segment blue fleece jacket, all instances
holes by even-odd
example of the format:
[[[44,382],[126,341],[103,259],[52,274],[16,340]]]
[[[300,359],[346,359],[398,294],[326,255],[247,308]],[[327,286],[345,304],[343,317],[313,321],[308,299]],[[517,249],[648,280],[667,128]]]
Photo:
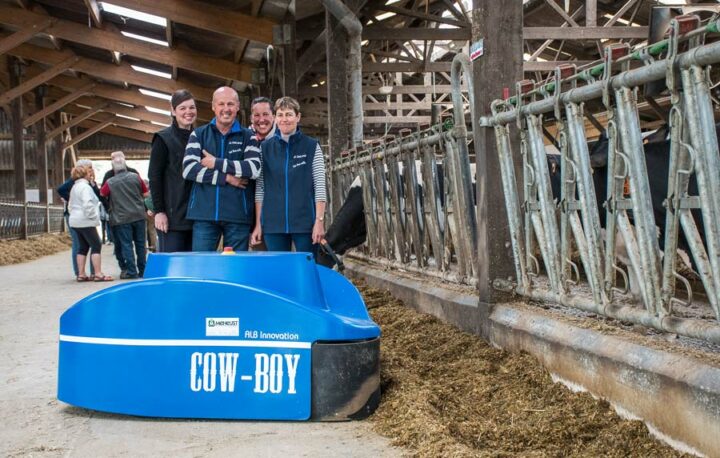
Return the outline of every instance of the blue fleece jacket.
[[[254,219],[254,185],[246,189],[237,188],[226,183],[226,173],[219,169],[219,165],[231,161],[243,161],[245,147],[250,138],[250,131],[242,127],[236,120],[227,134],[223,135],[217,128],[215,118],[210,123],[195,129],[189,137],[183,161],[183,177],[193,182],[187,213],[187,219],[192,220],[239,223],[251,224]],[[200,162],[203,156],[202,149],[216,157],[216,166],[215,170],[204,167]]]

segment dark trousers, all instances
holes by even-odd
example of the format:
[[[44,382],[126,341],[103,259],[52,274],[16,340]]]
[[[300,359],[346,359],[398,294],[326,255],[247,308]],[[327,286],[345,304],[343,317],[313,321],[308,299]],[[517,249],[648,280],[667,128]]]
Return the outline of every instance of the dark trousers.
[[[107,230],[108,234],[108,238],[113,244],[113,253],[116,259],[121,272],[125,272],[127,268],[122,253],[122,248],[115,230],[117,226],[113,226],[108,223]]]
[[[74,274],[76,277],[78,274],[77,255],[79,246],[80,246],[79,236],[75,228],[70,227],[69,224],[68,215],[65,215],[65,222],[71,237],[72,244],[71,249],[71,257]],[[90,271],[93,276],[94,274],[94,266],[90,262]]]
[[[146,251],[145,247],[146,239],[145,219],[134,222],[125,224],[120,224],[113,227],[116,242],[116,246],[120,245],[123,260],[125,264],[125,268],[127,275],[131,277],[143,275],[145,269],[146,259]]]
[[[248,251],[250,228],[250,224],[223,222],[201,221],[195,221],[193,225],[193,239],[192,243],[193,251],[216,251],[221,236],[222,234],[224,247],[232,247],[234,251]]]
[[[192,230],[180,231],[175,231],[171,230],[166,233],[161,231],[157,231],[158,239],[158,252],[162,253],[177,252],[187,252],[192,251],[192,246],[193,234]]]
[[[92,254],[101,254],[101,243],[96,227],[82,227],[80,228],[74,228],[79,238],[79,247],[76,253],[85,256],[92,250]]]
[[[291,251],[291,245],[294,244],[296,252],[307,252],[315,255],[317,251],[317,245],[312,244],[312,237],[311,233],[293,233],[289,234],[280,233],[276,234],[263,234],[263,235],[268,251]]]

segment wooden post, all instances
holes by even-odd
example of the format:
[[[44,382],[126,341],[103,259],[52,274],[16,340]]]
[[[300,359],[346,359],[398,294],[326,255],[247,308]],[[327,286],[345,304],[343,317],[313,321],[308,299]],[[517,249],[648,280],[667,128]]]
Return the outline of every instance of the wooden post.
[[[24,144],[22,120],[22,97],[18,97],[10,103],[13,148],[14,154],[15,184],[15,200],[23,203],[26,199],[26,178],[25,165]],[[20,63],[15,57],[8,57],[7,62],[11,89],[20,85]]]
[[[283,30],[283,39],[288,42],[282,46],[283,58],[283,95],[292,97],[298,99],[297,73],[296,36],[295,0],[291,0],[285,17],[282,24]]]
[[[48,164],[46,148],[46,140],[45,121],[42,119],[35,124],[36,143],[37,161],[36,159],[39,196],[39,203],[46,203],[49,201],[48,190]],[[35,99],[36,109],[40,112],[44,107],[44,97],[48,88],[45,86],[39,86],[35,91]]]
[[[326,48],[327,64],[326,81],[328,101],[329,164],[334,164],[335,160],[340,157],[341,151],[347,147],[349,143],[348,81],[348,68],[347,64],[348,44],[348,35],[346,29],[340,25],[336,18],[326,11]],[[334,216],[342,204],[341,199],[342,191],[339,187],[339,177],[335,174],[330,175],[331,202],[330,215]]]
[[[504,87],[514,87],[515,82],[523,79],[523,2],[505,2],[499,9],[495,0],[473,0],[472,44],[484,39],[484,53],[473,62],[474,94],[474,112],[476,117],[489,114],[491,102],[502,97]],[[504,298],[492,286],[493,279],[506,279],[515,275],[502,184],[500,168],[493,129],[480,127],[474,133],[477,179],[477,210],[478,232],[478,289],[481,303],[496,303]]]

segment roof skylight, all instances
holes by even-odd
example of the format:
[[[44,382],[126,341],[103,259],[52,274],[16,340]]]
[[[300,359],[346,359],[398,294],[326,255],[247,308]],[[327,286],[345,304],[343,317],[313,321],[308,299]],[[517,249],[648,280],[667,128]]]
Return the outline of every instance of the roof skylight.
[[[150,96],[162,99],[169,101],[171,100],[171,95],[142,88],[139,88],[139,91],[144,95]],[[169,113],[166,109],[165,112]]]
[[[145,13],[128,8],[116,5],[106,2],[99,2],[102,9],[107,12],[117,14],[121,16],[130,18],[166,27],[167,25],[167,18]]]
[[[121,34],[127,37],[136,39],[168,47],[169,45],[167,41],[160,40],[128,32],[124,31],[121,31]]]
[[[132,68],[136,71],[144,73],[169,79],[173,76],[169,73],[160,71],[137,65],[131,65]]]
[[[172,115],[170,111],[166,109],[162,109],[150,106],[145,106],[146,110],[152,112],[152,113],[161,114],[169,116]]]

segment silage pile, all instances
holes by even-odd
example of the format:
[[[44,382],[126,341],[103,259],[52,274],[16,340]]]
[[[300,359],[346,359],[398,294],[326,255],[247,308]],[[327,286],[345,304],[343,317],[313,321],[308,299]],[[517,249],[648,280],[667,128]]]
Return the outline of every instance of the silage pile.
[[[67,250],[71,247],[71,240],[69,234],[43,234],[45,235],[35,236],[25,240],[0,240],[0,266],[15,264],[28,261],[59,252]]]
[[[488,456],[678,456],[677,452],[653,438],[642,422],[622,420],[607,402],[595,399],[587,393],[574,393],[560,384],[553,383],[549,374],[531,355],[511,353],[491,347],[476,336],[463,332],[429,315],[419,313],[405,306],[387,293],[361,285],[361,290],[373,319],[383,328],[381,358],[383,399],[378,410],[372,417],[374,430],[392,439],[393,445],[404,447],[414,456],[443,457]]]

